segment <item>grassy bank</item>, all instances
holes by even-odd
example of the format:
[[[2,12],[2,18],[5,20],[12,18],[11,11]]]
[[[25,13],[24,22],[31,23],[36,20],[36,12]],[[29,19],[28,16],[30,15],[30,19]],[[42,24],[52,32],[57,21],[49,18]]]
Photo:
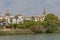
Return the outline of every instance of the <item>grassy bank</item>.
[[[34,34],[31,30],[27,29],[3,29],[5,30],[0,30],[0,35],[15,35],[26,34]]]
[[[36,33],[32,31],[28,28],[26,29],[6,29],[0,30],[0,35],[20,35],[29,34],[41,34],[41,32],[39,33],[38,32]],[[47,33],[43,32],[42,35],[44,33],[45,34],[49,34],[51,33]],[[60,32],[56,32],[54,33],[58,33]]]

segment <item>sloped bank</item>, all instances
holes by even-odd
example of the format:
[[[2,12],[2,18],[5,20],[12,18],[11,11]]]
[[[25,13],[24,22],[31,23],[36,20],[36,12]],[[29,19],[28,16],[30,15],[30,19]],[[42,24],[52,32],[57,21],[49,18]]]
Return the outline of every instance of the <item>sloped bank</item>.
[[[34,32],[33,32],[29,29],[3,29],[5,30],[0,30],[0,35],[14,35],[25,34],[34,34]]]

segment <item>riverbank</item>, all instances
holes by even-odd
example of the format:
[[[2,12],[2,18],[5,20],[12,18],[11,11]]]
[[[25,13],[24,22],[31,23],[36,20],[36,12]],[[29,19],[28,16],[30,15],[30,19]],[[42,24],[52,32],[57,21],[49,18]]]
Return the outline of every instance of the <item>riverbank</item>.
[[[4,29],[0,30],[0,35],[14,35],[25,34],[33,34],[35,33],[30,30],[30,29],[26,28],[28,29]]]
[[[28,34],[34,34],[36,33],[34,32],[30,29],[29,28],[21,29],[16,28],[16,29],[7,28],[7,30],[5,27],[4,29],[0,29],[0,35],[19,35],[23,34],[21,35]],[[59,33],[60,31],[56,31],[55,33]],[[39,33],[38,31],[36,34],[41,34],[41,32]],[[45,33],[44,31],[42,34]],[[53,31],[53,33],[54,33],[54,32]],[[47,33],[46,32],[46,34],[47,34]],[[49,34],[49,33],[48,32],[48,34]]]

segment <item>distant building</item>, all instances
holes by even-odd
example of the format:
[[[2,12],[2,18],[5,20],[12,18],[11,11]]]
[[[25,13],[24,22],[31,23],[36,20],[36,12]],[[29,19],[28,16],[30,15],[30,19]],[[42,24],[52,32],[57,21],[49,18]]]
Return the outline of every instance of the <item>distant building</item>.
[[[31,20],[38,21],[40,20],[40,17],[38,16],[32,16],[31,18],[33,19]]]
[[[31,17],[24,17],[24,20],[32,20]]]
[[[34,16],[34,21],[44,21],[45,17],[43,16]],[[31,20],[33,20],[32,18]]]
[[[13,23],[14,24],[15,23],[20,24],[18,23],[23,23],[23,16],[19,14],[18,13],[18,17],[17,21],[15,17],[14,19],[15,16],[11,16],[10,13],[10,11],[8,10],[4,13],[6,14],[0,13],[0,25],[3,25],[4,24],[8,26],[8,24]]]
[[[43,14],[42,16],[34,16],[30,17],[33,19],[30,20],[39,21],[44,21],[46,14],[45,8],[44,7]]]
[[[44,7],[43,11],[43,15],[41,17],[41,21],[44,21],[46,15],[46,11]]]
[[[16,24],[23,23],[24,19],[23,21],[23,16],[22,15],[18,15],[18,18],[17,19],[13,17],[16,17],[14,16],[10,16],[10,20],[12,20],[12,22],[9,22],[14,24],[18,23]]]
[[[24,17],[20,14],[17,14],[13,16],[10,15],[10,11],[8,10],[6,10],[5,14],[0,13],[0,25],[4,25],[3,24],[7,25],[13,23],[13,24],[18,23],[16,24],[23,23],[25,19],[26,20],[27,20],[40,21],[44,21],[46,14],[45,8],[44,7],[43,14],[42,16],[36,16]],[[16,18],[17,16],[17,20]],[[15,16],[16,16],[16,17],[15,18]]]
[[[5,18],[4,14],[0,13],[0,25],[3,25],[5,23],[5,19],[4,16]]]

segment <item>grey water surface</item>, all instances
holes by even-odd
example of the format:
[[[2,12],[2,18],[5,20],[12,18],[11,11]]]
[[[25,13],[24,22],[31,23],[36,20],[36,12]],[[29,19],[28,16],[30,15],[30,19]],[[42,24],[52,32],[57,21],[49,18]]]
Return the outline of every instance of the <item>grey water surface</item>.
[[[60,33],[55,33],[57,34],[40,34],[28,35],[10,35],[0,36],[0,40],[60,40]]]

